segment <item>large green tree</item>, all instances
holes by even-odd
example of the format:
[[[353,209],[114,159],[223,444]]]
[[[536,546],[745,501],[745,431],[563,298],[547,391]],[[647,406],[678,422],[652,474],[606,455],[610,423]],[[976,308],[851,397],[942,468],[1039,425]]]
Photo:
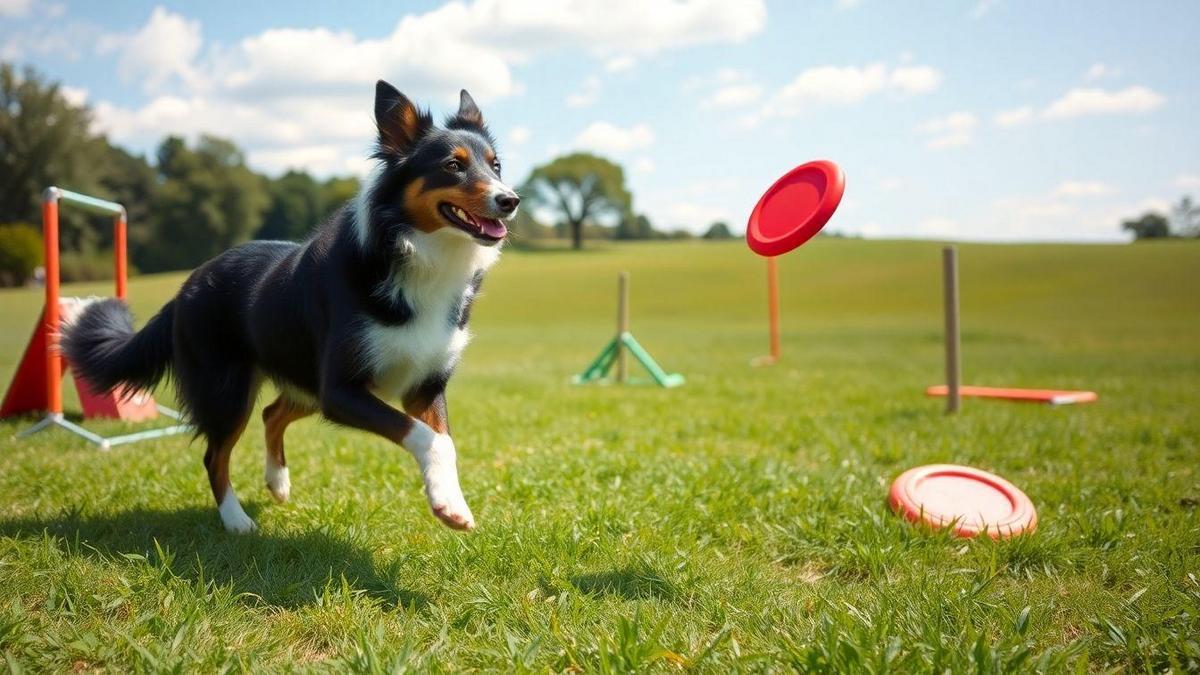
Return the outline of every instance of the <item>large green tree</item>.
[[[567,226],[571,235],[573,248],[581,249],[585,223],[594,223],[599,219],[610,218],[617,221],[631,211],[632,197],[625,183],[624,170],[617,164],[592,154],[580,152],[560,157],[537,167],[532,171],[521,192],[532,205],[555,212]]]
[[[1162,214],[1152,211],[1144,214],[1139,218],[1126,220],[1121,223],[1121,229],[1132,232],[1136,240],[1166,238],[1170,236],[1169,220]]]
[[[1172,207],[1171,219],[1174,226],[1174,230],[1179,236],[1190,237],[1200,237],[1200,206],[1189,196],[1184,196],[1176,206]]]
[[[322,222],[356,196],[360,188],[359,178],[352,176],[332,177],[328,179],[321,185],[322,199],[324,210],[321,218]]]
[[[262,225],[256,234],[257,239],[283,239],[297,241],[305,238],[324,216],[326,210],[322,186],[306,172],[291,170],[282,176],[270,182],[269,189],[271,202],[263,218]]]
[[[154,236],[146,251],[145,259],[139,262],[143,269],[158,270],[190,268],[251,237],[261,225],[263,213],[269,203],[266,180],[249,169],[240,150],[230,141],[211,136],[202,136],[193,148],[179,137],[168,137],[158,148],[157,163],[160,185],[153,200]]]
[[[97,166],[102,166],[106,143],[90,133],[91,115],[87,108],[71,104],[63,95],[58,84],[44,80],[32,67],[19,72],[11,64],[0,64],[0,221],[21,221],[38,224],[41,220],[41,196],[47,186],[56,185],[83,192],[95,194],[99,186]],[[60,239],[65,249],[78,249],[96,245],[99,228],[79,212],[62,213]]]

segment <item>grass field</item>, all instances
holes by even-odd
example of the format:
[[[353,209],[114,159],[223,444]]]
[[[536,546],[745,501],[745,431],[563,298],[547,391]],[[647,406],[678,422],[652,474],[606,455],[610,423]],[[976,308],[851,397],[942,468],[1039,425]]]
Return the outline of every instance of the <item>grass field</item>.
[[[1095,405],[1059,408],[972,401],[954,418],[921,391],[941,379],[939,248],[935,243],[821,240],[782,260],[785,362],[763,370],[746,366],[765,346],[763,263],[738,244],[633,244],[572,254],[509,252],[486,281],[465,363],[450,388],[450,403],[465,490],[481,528],[467,536],[446,530],[428,514],[413,460],[383,440],[309,419],[288,431],[293,501],[276,506],[262,485],[263,427],[255,420],[234,456],[233,481],[261,530],[250,536],[228,536],[220,525],[201,466],[202,447],[178,437],[101,453],[59,430],[14,440],[28,420],[0,422],[0,649],[13,670],[500,670],[504,671],[759,670],[951,671],[1200,670],[1200,246],[1191,242],[1121,246],[961,246],[964,368],[967,383],[1095,389],[1102,397]],[[887,484],[908,466],[957,461],[1000,472],[1026,490],[1040,511],[1036,534],[1002,542],[961,540],[916,528],[891,514],[885,503]],[[665,368],[689,378],[681,389],[568,384],[612,335],[616,272],[632,273],[633,331]],[[39,308],[36,290],[0,292],[0,374],[7,383]],[[141,277],[130,284],[135,310],[144,321],[180,284],[181,275]],[[68,289],[73,293],[108,292],[98,285]]]

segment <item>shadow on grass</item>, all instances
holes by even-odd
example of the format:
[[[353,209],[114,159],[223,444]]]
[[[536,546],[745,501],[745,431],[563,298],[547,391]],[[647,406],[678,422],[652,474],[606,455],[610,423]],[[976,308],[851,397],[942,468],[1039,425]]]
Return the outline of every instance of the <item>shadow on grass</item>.
[[[257,532],[249,535],[231,535],[222,530],[211,508],[187,508],[177,510],[135,509],[112,514],[88,515],[72,510],[55,517],[0,520],[0,536],[21,539],[42,539],[44,531],[57,539],[69,555],[102,560],[143,556],[153,565],[168,567],[175,576],[192,581],[228,584],[238,593],[251,594],[267,604],[284,608],[293,608],[319,602],[327,588],[332,593],[340,593],[343,577],[350,590],[378,600],[388,610],[399,606],[419,611],[428,605],[428,599],[423,593],[396,587],[397,563],[387,569],[378,568],[366,547],[319,530],[292,535]],[[258,510],[249,503],[246,508],[252,517]],[[167,554],[160,558],[158,547]]]
[[[675,595],[674,585],[661,574],[649,566],[637,565],[614,570],[570,576],[570,582],[583,593],[590,595],[614,595],[628,600],[651,599],[671,600]]]

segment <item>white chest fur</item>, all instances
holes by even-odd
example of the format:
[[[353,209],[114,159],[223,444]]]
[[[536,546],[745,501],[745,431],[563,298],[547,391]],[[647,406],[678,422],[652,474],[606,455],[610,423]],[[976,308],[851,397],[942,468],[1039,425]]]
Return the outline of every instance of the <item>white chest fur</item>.
[[[468,330],[458,328],[454,320],[472,292],[471,283],[476,273],[490,266],[498,255],[497,249],[480,246],[454,232],[439,231],[433,234],[416,233],[411,241],[412,250],[402,276],[389,288],[379,289],[382,294],[400,292],[413,311],[412,319],[399,326],[387,326],[372,322],[365,326],[363,334],[365,354],[375,390],[384,397],[401,397],[427,379],[451,368],[458,362],[469,340]]]

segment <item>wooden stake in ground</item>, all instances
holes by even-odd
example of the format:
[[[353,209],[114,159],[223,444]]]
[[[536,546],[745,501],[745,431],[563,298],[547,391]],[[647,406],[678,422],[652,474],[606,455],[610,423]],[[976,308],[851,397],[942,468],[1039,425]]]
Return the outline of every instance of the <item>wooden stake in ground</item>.
[[[616,381],[620,383],[625,382],[627,374],[626,350],[622,348],[620,337],[629,331],[628,272],[620,272],[618,279],[618,298],[617,331],[618,344]]]
[[[943,273],[944,295],[947,405],[946,410],[947,414],[956,413],[960,408],[960,390],[961,378],[958,273],[958,267],[956,249],[952,246],[946,246],[943,250]]]

